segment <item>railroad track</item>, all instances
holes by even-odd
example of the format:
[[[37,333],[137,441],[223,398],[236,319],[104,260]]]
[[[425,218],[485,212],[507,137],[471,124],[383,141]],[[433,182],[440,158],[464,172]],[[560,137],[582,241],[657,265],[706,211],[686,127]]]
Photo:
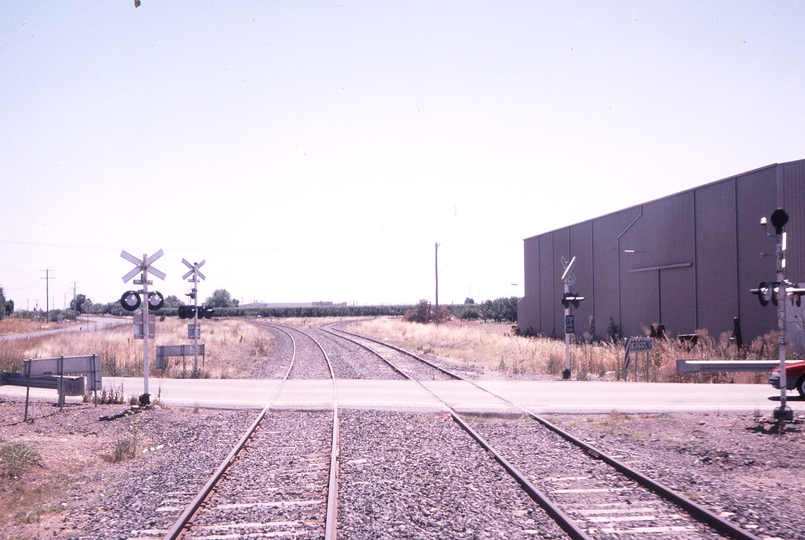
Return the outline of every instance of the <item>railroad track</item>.
[[[750,540],[760,539],[686,500],[512,403],[507,404],[523,416],[521,422],[461,415],[430,391],[448,413],[422,416],[387,412],[345,411],[347,454],[339,464],[339,421],[335,372],[352,373],[351,378],[402,377],[420,381],[455,379],[475,383],[400,348],[335,328],[304,331],[271,324],[271,330],[284,332],[292,341],[294,353],[282,383],[248,431],[205,486],[187,506],[165,538],[234,538],[283,536],[313,538],[357,537],[482,537],[502,529],[517,534],[540,538],[608,539],[613,538],[734,538]],[[333,382],[333,406],[331,411],[271,411],[273,403],[288,378],[321,378],[325,372]],[[331,351],[340,341],[339,362],[333,365],[320,342],[326,342]],[[348,366],[357,346],[365,361]],[[342,476],[342,501],[338,503],[338,471]],[[455,422],[471,437],[457,435],[462,431],[448,427]],[[445,507],[468,509],[455,514]],[[340,504],[343,523],[336,524]]]
[[[516,423],[485,418],[465,419],[424,385],[426,389],[450,411],[451,417],[507,470],[529,496],[546,511],[572,539],[644,538],[682,538],[686,539],[731,538],[746,540],[761,539],[622,463],[572,436],[544,419],[458,375],[407,351],[381,341],[344,331],[330,325],[329,331],[372,351],[403,374],[413,363],[418,362],[427,373],[438,372],[444,376],[470,383],[520,410],[523,420]]]
[[[334,372],[328,356],[316,339],[301,330],[271,325],[275,329],[285,333],[293,342],[293,356],[281,383],[259,415],[205,485],[185,507],[164,537],[171,540],[179,538],[194,539],[269,537],[335,538],[337,499],[338,409]],[[272,411],[272,407],[285,382],[292,378],[322,378],[322,374],[333,381],[332,409],[328,411]],[[171,509],[177,507],[177,500],[165,501],[163,508]]]

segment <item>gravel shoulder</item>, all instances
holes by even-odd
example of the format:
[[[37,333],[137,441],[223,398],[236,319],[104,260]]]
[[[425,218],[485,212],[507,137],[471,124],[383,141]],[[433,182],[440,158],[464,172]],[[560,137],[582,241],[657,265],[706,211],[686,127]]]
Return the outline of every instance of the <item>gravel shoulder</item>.
[[[781,434],[778,425],[769,418],[743,414],[662,414],[646,415],[611,413],[606,415],[546,415],[548,420],[595,447],[730,520],[762,538],[805,539],[805,516],[802,511],[805,498],[797,487],[805,452],[805,420],[801,417],[786,425]]]

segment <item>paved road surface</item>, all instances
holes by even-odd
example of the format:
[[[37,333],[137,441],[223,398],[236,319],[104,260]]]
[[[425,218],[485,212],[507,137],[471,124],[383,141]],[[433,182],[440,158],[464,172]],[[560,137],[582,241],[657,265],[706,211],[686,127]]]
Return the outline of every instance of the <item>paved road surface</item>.
[[[721,384],[684,384],[572,381],[529,381],[496,379],[479,382],[483,387],[498,393],[536,413],[606,413],[615,410],[622,412],[757,412],[770,415],[779,402],[779,392],[768,385]],[[262,407],[278,387],[279,380],[162,379],[151,377],[148,382],[151,395],[171,407]],[[339,406],[349,408],[367,408],[421,411],[441,410],[441,406],[430,394],[411,381],[338,380]],[[448,401],[457,411],[502,412],[511,410],[472,385],[458,381],[427,381],[425,386]],[[332,398],[332,382],[325,380],[291,380],[277,398],[276,406],[283,408],[328,408]],[[143,392],[143,378],[125,378],[105,377],[102,384],[108,389],[122,387],[125,396],[136,396]],[[24,399],[26,388],[1,386],[0,399]],[[792,394],[789,398],[789,404],[796,414],[805,414],[805,401]],[[30,394],[37,399],[56,400],[56,391],[32,389]],[[80,398],[67,398],[74,402]]]
[[[14,334],[0,335],[0,341],[9,341],[43,336],[57,333],[72,332],[76,332],[100,329],[127,324],[131,324],[131,318],[119,318],[91,316],[88,318],[82,315],[79,320],[67,327],[51,329],[23,334]]]

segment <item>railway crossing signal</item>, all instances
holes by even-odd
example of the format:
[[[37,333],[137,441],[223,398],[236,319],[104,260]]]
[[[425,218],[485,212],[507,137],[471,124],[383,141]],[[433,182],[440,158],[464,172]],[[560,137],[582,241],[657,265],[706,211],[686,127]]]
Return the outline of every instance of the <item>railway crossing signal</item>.
[[[777,301],[776,293],[780,283],[773,283],[761,282],[758,287],[754,289],[750,289],[750,293],[757,295],[761,306],[767,306],[771,300],[777,306]]]
[[[120,303],[124,310],[129,311],[136,311],[142,303],[141,295],[138,291],[131,290],[126,292],[121,296]],[[164,296],[158,291],[148,292],[148,302],[149,310],[154,311],[161,309],[164,305]]]
[[[150,332],[151,323],[149,315],[149,308],[156,310],[162,307],[164,300],[161,294],[157,292],[149,294],[148,286],[154,283],[148,279],[150,273],[163,281],[167,275],[151,265],[163,256],[165,252],[161,249],[149,257],[145,253],[141,259],[123,251],[120,256],[136,266],[122,277],[123,283],[127,282],[140,273],[140,278],[133,281],[134,285],[142,285],[142,290],[136,291],[127,291],[121,298],[121,305],[128,311],[135,311],[142,305],[142,317],[139,323],[140,332],[143,340],[143,366],[144,392],[139,399],[141,405],[150,405],[150,399],[148,379],[149,375],[148,341]],[[138,339],[137,324],[135,321],[134,337]],[[143,296],[148,301],[142,302]]]
[[[137,291],[131,290],[127,291],[121,296],[120,303],[124,310],[129,311],[135,311],[140,307],[141,303],[141,298]]]
[[[182,319],[193,319],[197,314],[199,319],[204,318],[211,319],[214,314],[214,308],[207,306],[192,306],[188,305],[178,307],[178,316]]]
[[[766,232],[766,236],[774,236],[776,245],[776,281],[771,283],[761,282],[758,288],[749,290],[752,294],[756,294],[762,306],[767,306],[770,300],[777,308],[778,320],[778,344],[780,367],[780,406],[774,409],[774,417],[779,420],[793,420],[793,411],[787,407],[786,358],[785,348],[786,344],[786,300],[788,296],[792,295],[792,301],[800,302],[801,295],[805,293],[805,289],[790,287],[790,282],[786,281],[784,274],[785,267],[786,233],[782,231],[790,218],[783,208],[777,208],[770,216],[771,223],[775,230],[773,235]],[[767,225],[767,218],[762,217],[760,223],[766,231]]]
[[[758,287],[754,289],[750,289],[750,293],[757,295],[761,306],[767,306],[770,301],[773,305],[778,306],[778,302],[780,286],[780,282],[761,282]],[[805,294],[805,288],[794,287],[791,282],[785,281],[785,290],[786,296],[791,298],[792,305],[801,306],[801,296]]]
[[[211,318],[213,314],[213,308],[197,305],[197,298],[198,294],[197,285],[199,278],[204,281],[206,277],[199,269],[207,262],[203,260],[199,263],[191,263],[183,258],[182,263],[190,269],[182,277],[183,280],[188,280],[192,285],[191,292],[187,294],[195,303],[191,306],[184,306],[179,308],[179,317],[183,319],[193,319],[193,324],[188,324],[188,339],[192,338],[194,341],[194,375],[198,373],[198,340],[200,336],[200,327],[198,324],[198,318]]]
[[[577,308],[580,306],[580,302],[584,300],[584,296],[580,296],[579,294],[570,292],[564,292],[561,302],[563,306],[567,309],[572,304],[573,308]]]
[[[565,311],[565,346],[566,350],[565,361],[565,368],[562,372],[563,379],[569,379],[571,375],[570,356],[570,335],[575,333],[575,325],[574,316],[570,313],[571,304],[574,308],[578,308],[584,297],[576,293],[571,292],[570,287],[576,283],[576,277],[571,270],[576,258],[574,255],[568,263],[564,257],[560,258],[564,271],[561,277],[563,284],[563,295],[561,301]]]

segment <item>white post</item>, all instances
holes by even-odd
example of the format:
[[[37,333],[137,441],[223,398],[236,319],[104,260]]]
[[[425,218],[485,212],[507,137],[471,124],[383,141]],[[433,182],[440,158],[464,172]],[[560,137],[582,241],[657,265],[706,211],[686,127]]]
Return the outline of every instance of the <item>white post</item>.
[[[194,271],[192,281],[193,281],[194,317],[193,337],[194,343],[194,371],[193,375],[200,378],[200,374],[198,371],[198,337],[199,333],[198,326],[198,292],[197,285],[198,279],[194,268]]]
[[[565,347],[566,351],[565,358],[565,368],[563,372],[563,379],[569,379],[571,373],[570,350],[570,335],[567,329],[567,321],[570,314],[570,303],[568,302],[564,310],[565,318]],[[566,280],[563,289],[563,293],[570,293],[570,285]]]
[[[783,234],[776,234],[776,241],[777,267],[777,281],[779,284],[777,295],[778,307],[778,341],[780,368],[780,404],[779,411],[775,411],[775,418],[782,419],[793,419],[793,415],[789,418],[789,414],[787,411],[787,389],[786,356],[785,348],[786,344],[786,288],[784,274],[784,259],[785,255],[783,243]]]
[[[143,364],[144,386],[144,393],[146,400],[149,393],[149,360],[148,356],[149,350],[149,310],[148,287],[148,269],[147,254],[143,254],[142,270],[143,300],[141,305],[143,305]]]

